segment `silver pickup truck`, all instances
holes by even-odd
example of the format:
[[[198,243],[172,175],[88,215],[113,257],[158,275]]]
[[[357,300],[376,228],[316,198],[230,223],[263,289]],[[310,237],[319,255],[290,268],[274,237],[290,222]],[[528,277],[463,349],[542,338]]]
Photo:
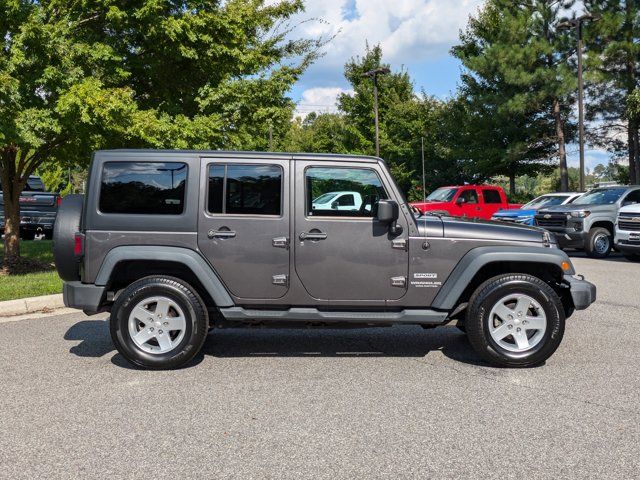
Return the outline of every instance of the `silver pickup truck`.
[[[613,186],[592,189],[568,205],[556,206],[539,210],[535,217],[535,224],[555,234],[557,241],[561,248],[573,248],[583,250],[592,258],[606,258],[610,253],[613,246],[615,226],[620,208],[626,205],[640,203],[640,186]]]

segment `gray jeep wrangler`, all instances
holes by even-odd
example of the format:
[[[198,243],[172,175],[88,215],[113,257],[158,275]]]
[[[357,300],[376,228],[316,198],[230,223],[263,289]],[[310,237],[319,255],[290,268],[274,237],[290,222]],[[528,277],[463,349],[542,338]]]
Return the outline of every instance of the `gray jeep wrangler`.
[[[367,327],[412,324],[429,328],[453,322],[466,332],[472,346],[484,360],[504,366],[530,366],[546,361],[560,345],[567,316],[595,302],[595,287],[576,274],[568,256],[558,248],[550,234],[539,228],[416,214],[405,201],[382,159],[357,156],[196,151],[97,151],[91,164],[86,196],[66,196],[61,204],[54,232],[54,253],[57,269],[64,282],[64,303],[88,314],[110,311],[110,332],[118,352],[135,365],[156,369],[178,368],[191,360],[200,350],[210,329],[245,326]],[[331,202],[332,193],[358,193],[357,201]]]

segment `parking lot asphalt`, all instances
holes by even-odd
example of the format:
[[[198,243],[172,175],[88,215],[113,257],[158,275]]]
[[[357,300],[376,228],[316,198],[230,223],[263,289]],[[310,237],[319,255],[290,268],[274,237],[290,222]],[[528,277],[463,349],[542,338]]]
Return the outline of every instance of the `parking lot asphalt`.
[[[186,369],[167,372],[133,370],[112,347],[105,315],[92,317],[76,314],[0,323],[0,478],[172,478],[243,479],[288,478],[640,478],[640,264],[632,264],[617,256],[597,261],[574,255],[576,269],[599,287],[598,303],[568,319],[564,341],[554,356],[543,366],[522,370],[496,368],[480,363],[463,334],[452,326],[428,330],[414,327],[343,330],[231,330],[212,332],[196,362]]]

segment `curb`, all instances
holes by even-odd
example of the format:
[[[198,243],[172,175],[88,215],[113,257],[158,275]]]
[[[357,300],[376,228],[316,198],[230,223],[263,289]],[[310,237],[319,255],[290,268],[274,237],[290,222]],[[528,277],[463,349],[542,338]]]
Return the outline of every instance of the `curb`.
[[[62,294],[41,296],[5,301],[0,302],[0,317],[7,317],[39,312],[50,312],[58,309],[65,308]]]

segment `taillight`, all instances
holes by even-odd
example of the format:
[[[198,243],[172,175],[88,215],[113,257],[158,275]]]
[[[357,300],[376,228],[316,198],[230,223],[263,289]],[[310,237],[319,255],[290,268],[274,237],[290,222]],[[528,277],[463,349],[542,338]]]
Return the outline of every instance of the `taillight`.
[[[60,196],[59,195],[56,199],[56,206],[60,206],[62,202],[62,197]]]
[[[80,233],[81,232],[76,232],[74,235],[74,256],[78,259],[82,257],[84,253],[84,234]]]

